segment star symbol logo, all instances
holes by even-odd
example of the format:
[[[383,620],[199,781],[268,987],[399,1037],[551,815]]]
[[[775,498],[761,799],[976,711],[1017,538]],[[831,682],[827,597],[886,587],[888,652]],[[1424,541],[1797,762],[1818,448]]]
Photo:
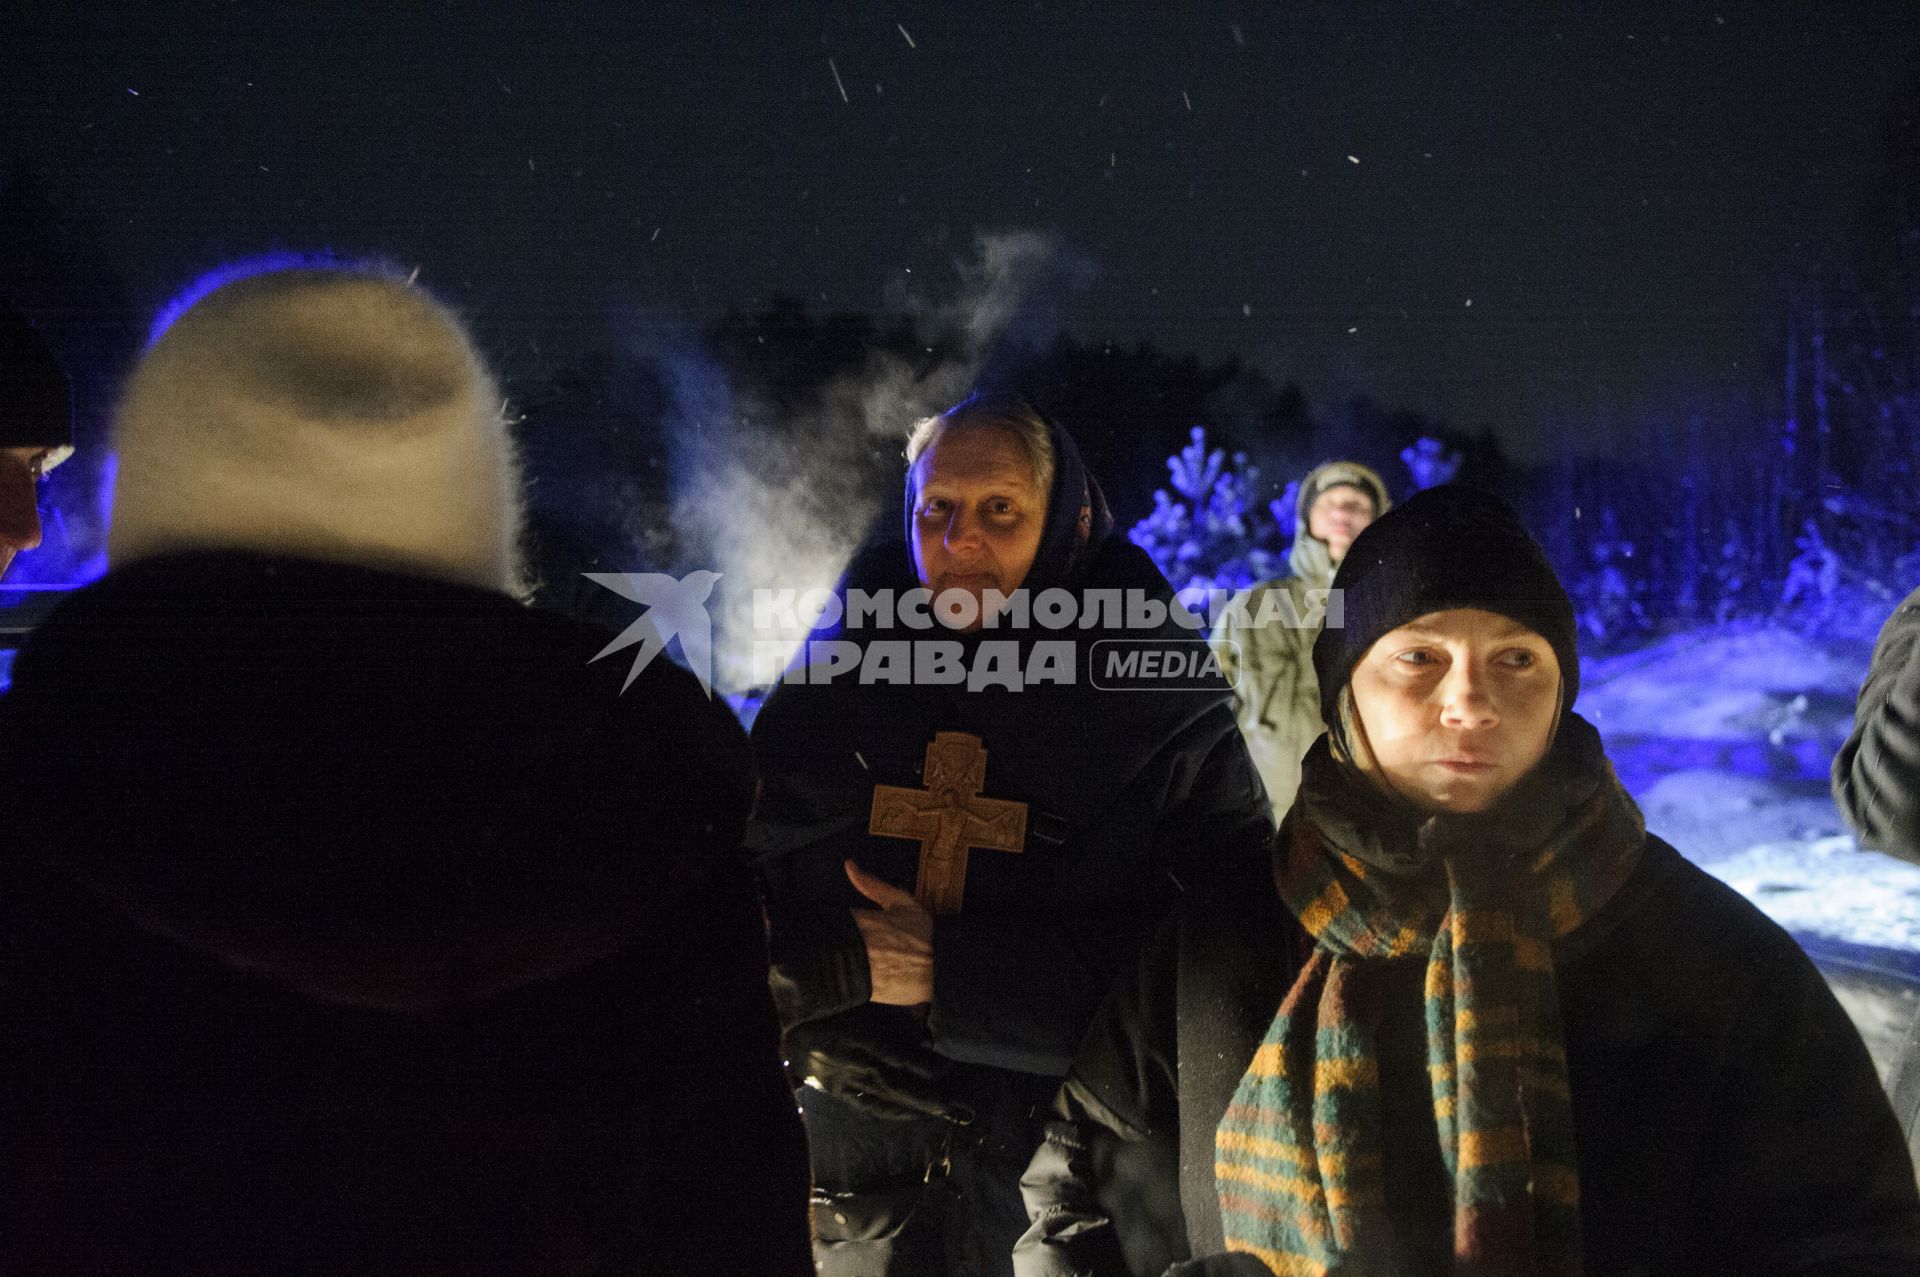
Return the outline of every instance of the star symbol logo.
[[[712,624],[705,605],[721,573],[699,569],[679,579],[660,573],[584,573],[587,578],[629,600],[649,608],[588,662],[638,644],[639,649],[622,687],[623,693],[671,639],[678,638],[683,658],[707,695],[711,698]]]

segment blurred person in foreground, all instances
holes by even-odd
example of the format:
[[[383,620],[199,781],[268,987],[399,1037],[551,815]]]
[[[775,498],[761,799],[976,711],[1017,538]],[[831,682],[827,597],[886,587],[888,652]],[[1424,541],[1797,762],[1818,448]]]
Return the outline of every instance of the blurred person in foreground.
[[[521,480],[495,383],[458,319],[421,289],[379,268],[317,266],[243,274],[195,302],[152,342],[133,371],[113,423],[120,463],[106,577],[65,600],[22,649],[0,715],[0,774],[13,789],[0,872],[0,1018],[9,1036],[0,1075],[0,1270],[11,1273],[403,1272],[413,1274],[805,1273],[804,1139],[780,1074],[758,899],[735,854],[754,786],[744,733],[683,671],[657,661],[622,695],[620,669],[588,663],[607,635],[517,602]]]
[[[1301,790],[1261,871],[1182,907],[1103,1006],[1057,1102],[1056,1121],[1023,1183],[1033,1221],[1016,1257],[1023,1276],[1323,1274],[1909,1274],[1920,1270],[1920,1195],[1890,1108],[1857,1032],[1791,936],[1646,829],[1589,724],[1572,712],[1580,683],[1573,607],[1540,549],[1504,501],[1454,485],[1422,491],[1359,535],[1338,574],[1345,625],[1324,630],[1313,648],[1327,730],[1307,754]]]

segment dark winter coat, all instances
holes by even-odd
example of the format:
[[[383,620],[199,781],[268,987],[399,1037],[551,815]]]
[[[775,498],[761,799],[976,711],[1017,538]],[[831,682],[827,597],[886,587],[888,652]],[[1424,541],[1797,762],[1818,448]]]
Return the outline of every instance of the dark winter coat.
[[[623,661],[587,664],[607,636],[485,591],[359,568],[228,552],[150,559],[114,573],[65,602],[23,649],[0,713],[0,766],[9,834],[0,861],[0,1220],[0,1272],[29,1273],[808,1273],[804,1142],[780,1071],[757,897],[735,854],[754,784],[740,728],[682,672],[658,660],[622,696]]]
[[[753,741],[766,788],[748,839],[769,887],[774,981],[784,1020],[832,1059],[913,1058],[943,1099],[974,1115],[959,1132],[930,1119],[872,1117],[812,1088],[803,1089],[818,1188],[835,1200],[814,1210],[829,1272],[1001,1273],[1024,1222],[1016,1180],[1039,1137],[1039,1119],[1106,988],[1177,899],[1237,859],[1261,859],[1272,827],[1269,810],[1218,678],[1190,690],[1103,691],[1089,682],[1091,648],[1111,632],[1075,629],[1064,634],[1020,632],[1014,642],[1073,639],[1079,652],[1075,683],[1008,688],[877,684],[780,684],[754,724]],[[864,904],[842,872],[845,857],[907,891],[914,888],[920,852],[917,843],[867,834],[876,783],[920,788],[928,743],[949,729],[980,737],[987,752],[985,796],[1029,805],[1024,852],[973,851],[960,914],[934,919],[934,999],[924,1022],[904,1009],[872,1006],[866,952],[850,910]],[[1173,598],[1166,581],[1140,549],[1106,534],[1105,506],[1065,435],[1056,432],[1056,476],[1043,543],[1025,587],[1138,592],[1164,606]],[[840,591],[911,590],[916,584],[906,544],[881,538],[851,564]],[[945,1176],[951,1217],[925,1250],[914,1235],[930,1231],[922,1186]],[[907,635],[962,643],[1007,640],[1006,629]],[[1205,650],[1198,631],[1167,624],[1158,634]],[[1092,506],[1092,538],[1075,541],[1076,514]]]
[[[813,1091],[803,1092],[819,1185],[869,1199],[814,1216],[830,1239],[838,1218],[871,1209],[888,1218],[864,1229],[888,1233],[917,1199],[935,1161],[952,1175],[946,1258],[904,1249],[885,1261],[829,1260],[829,1272],[1001,1273],[1023,1224],[1016,1182],[1041,1133],[1038,1121],[1104,991],[1176,900],[1236,860],[1262,860],[1272,820],[1221,688],[1198,693],[1104,691],[1082,684],[1005,690],[944,687],[781,686],[753,730],[767,788],[750,839],[770,888],[774,981],[785,1019],[822,1025],[842,1050],[892,1057],[926,1048],[941,1064],[941,1095],[975,1115],[954,1149],[937,1122],[865,1116]],[[934,919],[934,1000],[923,1023],[900,1009],[871,1006],[866,954],[850,911],[859,902],[841,867],[847,856],[903,889],[913,889],[919,845],[866,833],[875,783],[921,787],[926,746],[942,729],[972,733],[987,748],[986,796],[1029,804],[1025,852],[974,851],[960,915]],[[1158,577],[1139,549],[1116,543],[1091,578],[1103,586]]]
[[[1639,867],[1612,901],[1555,949],[1579,1162],[1585,1272],[1592,1274],[1905,1274],[1920,1270],[1920,1209],[1911,1168],[1860,1038],[1793,940],[1733,892],[1649,836]],[[1279,899],[1265,865],[1235,885],[1182,907],[1105,1004],[1057,1104],[1057,1117],[1023,1187],[1036,1219],[1015,1262],[1022,1277],[1144,1275],[1266,1277],[1258,1259],[1224,1255],[1213,1142],[1226,1107],[1313,944]],[[1423,1040],[1387,1037],[1381,1061],[1383,1093],[1426,1096]],[[1402,1140],[1406,1155],[1388,1168],[1388,1196],[1444,1185],[1444,1169]],[[1410,961],[1406,1011],[1418,1025],[1420,960]],[[1445,1250],[1414,1261],[1409,1272],[1452,1272]],[[1432,1221],[1444,1231],[1451,1217],[1441,1196]],[[1389,1130],[1407,1125],[1390,1107]]]
[[[1920,864],[1920,590],[1909,596],[1882,629],[1856,710],[1854,730],[1834,761],[1832,773],[1834,799],[1865,844]],[[1920,1019],[1917,1015],[1888,1084],[1914,1158],[1920,1162]]]
[[[780,685],[755,722],[753,740],[766,787],[748,839],[769,882],[776,982],[788,1020],[816,1019],[867,1002],[866,954],[848,910],[863,903],[841,870],[846,856],[906,890],[914,887],[919,855],[917,843],[867,834],[874,784],[920,787],[926,748],[937,731],[957,730],[981,737],[988,755],[986,796],[1029,804],[1027,850],[1019,855],[977,850],[971,858],[962,913],[935,921],[935,998],[928,1024],[935,1048],[954,1060],[1061,1077],[1107,985],[1178,897],[1235,857],[1261,857],[1271,826],[1260,785],[1233,723],[1224,684],[1193,691],[1110,692],[1090,685],[1084,651],[1077,684],[969,691],[964,686]],[[1143,551],[1117,540],[1103,549],[1087,575],[1087,589],[1141,589],[1169,601],[1172,594]],[[896,541],[855,562],[849,581],[885,579],[866,565],[906,556]]]

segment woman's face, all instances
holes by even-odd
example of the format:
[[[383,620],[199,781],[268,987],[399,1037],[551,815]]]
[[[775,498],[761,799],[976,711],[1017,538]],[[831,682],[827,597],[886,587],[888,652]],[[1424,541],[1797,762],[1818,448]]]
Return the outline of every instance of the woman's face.
[[[963,628],[978,629],[984,622],[987,590],[1009,595],[1023,583],[1036,557],[1046,518],[1047,494],[1038,488],[1028,456],[1011,431],[991,424],[950,427],[917,459],[910,476],[915,488],[913,554],[918,580],[937,597],[950,589],[973,596],[976,620]]]
[[[1558,660],[1544,637],[1506,617],[1479,609],[1454,609],[1424,615],[1380,638],[1356,666],[1350,684],[1353,704],[1381,773],[1394,791],[1428,811],[1464,813],[1484,811],[1509,791],[1545,756],[1556,721],[1561,678]]]

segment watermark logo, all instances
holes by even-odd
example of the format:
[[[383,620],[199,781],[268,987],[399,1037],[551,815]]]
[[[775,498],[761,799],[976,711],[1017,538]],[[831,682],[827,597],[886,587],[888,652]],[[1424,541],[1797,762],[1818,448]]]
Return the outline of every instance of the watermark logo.
[[[756,590],[753,597],[753,664],[757,683],[953,685],[971,691],[1086,683],[1102,690],[1209,691],[1238,685],[1243,638],[1269,627],[1314,629],[1343,624],[1343,596],[1333,589],[1262,591],[1257,597],[1222,589],[1186,591],[1174,596],[1143,589],[981,591],[980,597],[956,588],[936,594],[923,587],[904,591]],[[800,645],[762,636],[797,632],[809,635]],[[963,644],[958,631],[978,631]]]
[[[1220,651],[1202,639],[1151,638],[1147,639],[1101,639],[1092,644],[1089,659],[1089,682],[1100,690],[1204,690],[1218,685],[1224,679],[1229,686],[1237,686],[1238,661],[1223,667]],[[1223,640],[1221,645],[1238,657],[1238,644]]]
[[[1008,594],[989,588],[979,594],[956,588],[937,593],[921,587],[904,591],[848,589],[844,596],[834,590],[755,589],[751,601],[755,634],[830,629],[853,631],[1031,630],[1132,632],[1135,638],[1176,629],[1198,634],[1220,631],[1224,624],[1251,631],[1276,626],[1297,629],[1340,628],[1343,624],[1343,593],[1333,588],[1307,589],[1298,601],[1288,590],[1261,591],[1257,607],[1244,593],[1218,588],[1183,590],[1169,598],[1148,589],[1091,588],[1077,592],[1057,587],[1034,593],[1021,587]]]
[[[982,591],[951,589],[936,593],[923,587],[899,591],[759,589],[752,592],[750,625],[735,605],[727,638],[728,669],[750,663],[748,685],[852,683],[959,686],[971,691],[1088,683],[1101,690],[1205,691],[1233,686],[1240,672],[1242,641],[1265,628],[1338,628],[1344,621],[1339,590],[1269,590],[1250,595],[1222,589],[1191,590],[1170,596],[1163,590],[1110,588]],[[591,659],[638,647],[622,691],[676,638],[683,660],[710,697],[714,670],[714,626],[709,601],[721,574],[702,570],[678,579],[661,573],[585,573],[588,579],[648,609]]]
[[[721,574],[701,569],[678,579],[662,573],[584,573],[587,578],[629,600],[649,608],[589,661],[595,661],[636,644],[641,645],[621,689],[623,693],[672,638],[678,638],[683,658],[709,698],[712,694],[712,624],[706,604]]]

